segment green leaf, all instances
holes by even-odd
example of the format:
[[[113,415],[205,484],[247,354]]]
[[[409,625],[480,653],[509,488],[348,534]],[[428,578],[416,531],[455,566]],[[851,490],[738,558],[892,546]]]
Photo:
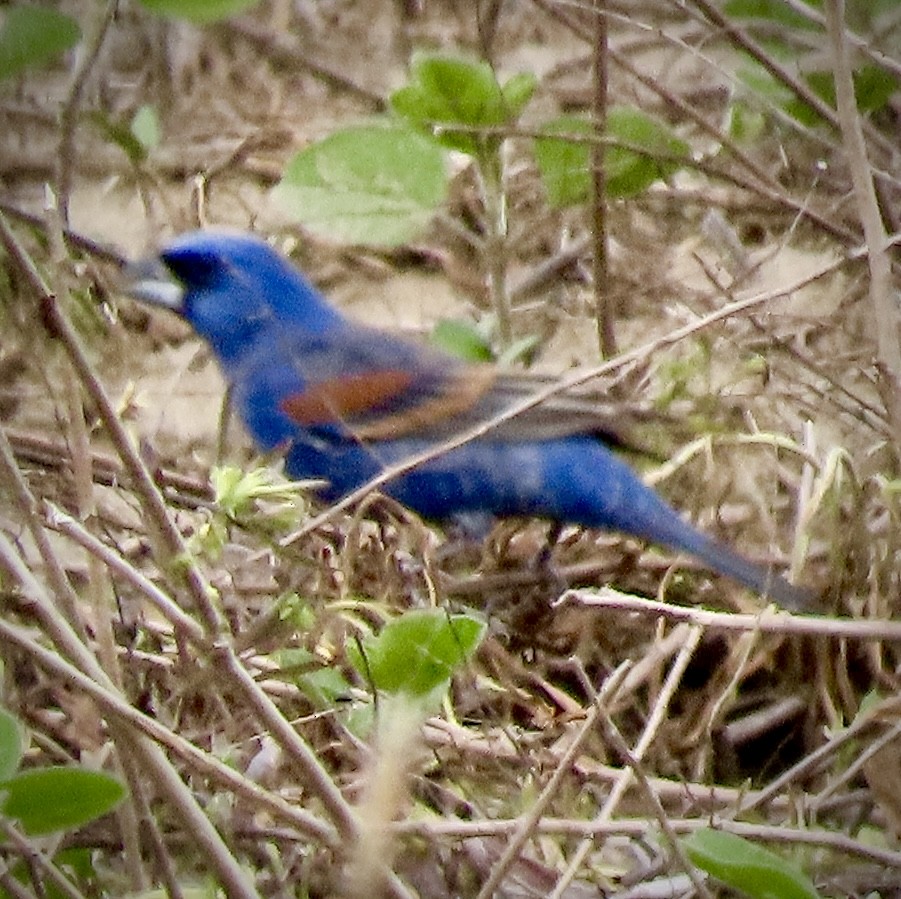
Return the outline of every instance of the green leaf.
[[[317,709],[332,709],[339,700],[352,695],[352,688],[340,671],[331,667],[323,668],[297,676],[295,680],[299,689],[311,702]]]
[[[229,515],[237,518],[252,512],[254,504],[259,498],[270,495],[273,489],[273,472],[266,468],[246,470],[236,466],[216,466],[210,473],[210,479],[214,492],[216,505]]]
[[[607,196],[614,198],[623,198],[641,193],[655,181],[667,178],[681,167],[681,160],[689,157],[690,147],[663,124],[633,107],[613,107],[608,111],[607,124],[607,138],[641,149],[642,153],[616,146],[608,147],[605,157],[607,173]]]
[[[537,80],[535,74],[528,72],[523,72],[515,75],[502,85],[501,90],[505,106],[510,117],[514,120],[519,117],[533,95],[537,86]]]
[[[101,109],[87,112],[86,119],[97,127],[106,139],[119,147],[126,155],[133,165],[138,165],[146,159],[147,149],[134,133],[131,126],[122,124],[111,119]]]
[[[17,718],[5,709],[0,706],[0,781],[12,776],[18,768],[23,750],[23,739],[22,728]]]
[[[495,128],[515,122],[537,87],[536,77],[530,73],[516,74],[501,87],[493,70],[487,63],[439,55],[419,53],[412,58],[410,83],[391,94],[390,103],[395,112],[409,121],[429,129],[444,146],[475,156],[481,156],[486,145],[478,136],[453,130],[453,125],[463,125],[469,128]],[[500,143],[500,137],[487,138],[487,149]]]
[[[471,322],[457,319],[442,319],[437,322],[430,336],[431,343],[464,360],[471,362],[488,362],[493,361],[494,357],[490,342],[485,338],[476,325]]]
[[[700,868],[730,886],[756,899],[821,899],[809,878],[794,864],[776,854],[734,834],[708,828],[697,831],[681,842],[690,860]]]
[[[82,35],[75,19],[51,9],[29,5],[18,5],[7,9],[0,33],[0,78],[8,78],[18,75],[28,68],[44,66],[78,43]]]
[[[290,623],[296,632],[303,633],[310,631],[315,625],[317,616],[308,600],[300,597],[296,592],[287,592],[278,597],[275,604],[280,621]]]
[[[0,803],[0,813],[19,821],[25,832],[30,835],[39,835],[79,826],[102,816],[114,808],[126,796],[126,790],[120,782],[105,773],[70,767],[49,767],[24,772],[0,783],[4,795]]]
[[[871,112],[884,107],[899,86],[899,79],[889,72],[877,66],[871,65],[861,67],[853,73],[853,80],[856,104],[859,111],[863,113]],[[832,107],[836,108],[834,81],[832,71],[819,71],[805,74],[805,80],[813,92]],[[822,123],[821,117],[807,104],[793,95],[784,105],[786,112],[800,122],[811,127]]]
[[[795,11],[782,0],[728,0],[723,7],[723,13],[730,18],[762,20],[785,28],[811,30],[818,27],[815,23],[801,14]]]
[[[159,118],[153,106],[145,104],[138,109],[131,122],[130,132],[146,152],[160,145],[161,129]]]
[[[605,150],[606,192],[609,198],[619,198],[637,195],[658,180],[666,178],[681,167],[680,159],[689,157],[690,147],[664,125],[636,108],[619,106],[608,109],[606,138],[610,141],[625,144],[636,149],[610,145]],[[588,139],[593,132],[592,124],[583,118],[566,115],[545,125],[543,129],[549,136],[536,139],[535,148],[536,160],[551,204],[560,207],[577,204],[588,199],[591,191],[590,146]],[[579,135],[585,135],[586,141],[578,141]]]
[[[218,21],[241,13],[257,5],[261,0],[140,0],[141,4],[152,13],[169,18],[182,19],[202,24]]]
[[[55,866],[68,872],[78,878],[81,883],[86,883],[97,875],[94,863],[94,852],[92,847],[72,847],[60,850],[53,857],[53,862]],[[48,890],[48,896],[60,895]]]
[[[397,245],[410,239],[427,224],[447,193],[447,176],[444,153],[434,141],[406,127],[376,126],[357,126],[339,131],[296,155],[289,163],[273,194],[283,208],[311,230],[328,237],[359,243],[382,246]]]
[[[737,101],[730,104],[727,117],[727,129],[730,136],[735,140],[742,143],[750,144],[755,142],[762,137],[766,129],[766,117],[757,109],[741,101]]]
[[[475,617],[464,615],[449,616],[440,610],[415,610],[406,613],[385,625],[379,634],[365,638],[362,642],[362,654],[356,645],[348,643],[348,655],[356,670],[378,690],[393,694],[403,694],[412,698],[425,698],[437,691],[445,689],[454,671],[473,654],[485,632],[485,624]]]
[[[543,343],[539,334],[528,334],[516,340],[501,353],[497,361],[501,367],[510,366],[519,363],[530,364],[534,356]]]
[[[594,132],[591,123],[585,119],[573,116],[563,116],[548,123],[541,129],[549,135],[585,135],[586,141],[581,141],[555,136],[536,138],[535,143],[535,154],[538,167],[551,205],[558,208],[574,205],[585,201],[590,197],[592,184],[590,168],[590,146],[586,139]]]

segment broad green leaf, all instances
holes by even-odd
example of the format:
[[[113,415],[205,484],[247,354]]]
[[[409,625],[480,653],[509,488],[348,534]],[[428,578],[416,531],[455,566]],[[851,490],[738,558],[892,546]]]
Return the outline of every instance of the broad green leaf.
[[[606,190],[609,197],[618,198],[632,196],[642,192],[655,181],[665,179],[681,167],[681,159],[687,159],[690,153],[690,147],[663,124],[635,108],[629,107],[613,107],[608,111],[607,124],[607,138],[641,149],[642,153],[616,146],[609,146],[605,155],[607,174]]]
[[[607,195],[612,198],[628,197],[640,193],[656,181],[667,177],[680,167],[680,159],[689,155],[690,147],[661,123],[633,107],[610,107],[607,120],[607,140],[629,145],[637,150],[613,145],[606,147],[605,158]],[[571,205],[587,200],[591,191],[590,148],[587,138],[594,132],[589,121],[578,117],[564,116],[549,123],[543,128],[549,135],[535,140],[536,160],[551,203],[557,207]],[[587,137],[583,143],[577,139],[583,134]]]
[[[0,813],[17,820],[28,835],[39,835],[80,826],[109,812],[126,796],[126,790],[120,782],[105,773],[70,767],[49,767],[23,772],[1,783]]]
[[[853,73],[853,80],[856,104],[859,111],[865,113],[883,108],[898,88],[899,79],[886,70],[876,66],[871,65],[862,67]],[[834,79],[831,71],[818,71],[805,75],[805,81],[815,94],[834,108],[836,103],[835,98]],[[817,126],[822,121],[818,113],[801,100],[793,95],[784,106],[786,112],[804,125]]]
[[[682,845],[690,860],[700,868],[728,885],[756,899],[821,899],[810,880],[798,866],[776,854],[734,834],[704,827],[682,841]]]
[[[464,360],[471,362],[488,362],[493,361],[494,357],[490,343],[472,322],[455,319],[441,319],[435,326],[430,336],[431,343]]]
[[[169,18],[183,19],[201,24],[213,22],[239,14],[257,5],[261,0],[140,0],[141,4],[150,12]]]
[[[23,741],[22,728],[17,718],[5,709],[0,708],[0,781],[13,776],[19,765],[23,749]]]
[[[815,127],[822,124],[822,118],[815,110],[799,98],[787,87],[777,80],[761,66],[747,59],[745,63],[737,72],[738,77],[754,96],[761,97],[781,108],[800,123],[809,127]],[[863,66],[853,73],[856,104],[861,112],[870,112],[884,108],[899,86],[899,79],[891,73],[877,66]],[[814,94],[834,108],[835,96],[833,74],[829,71],[818,71],[806,74],[804,79]]]
[[[574,205],[585,201],[590,197],[592,181],[590,169],[590,146],[588,142],[556,136],[540,137],[535,140],[535,154],[538,167],[551,205],[558,208]],[[541,129],[549,135],[585,135],[586,139],[593,133],[592,124],[585,119],[573,116],[563,116],[548,123]]]
[[[425,698],[446,686],[455,670],[475,651],[485,631],[484,623],[472,616],[462,615],[449,616],[440,610],[415,610],[406,613],[385,625],[379,634],[365,638],[362,642],[362,651],[352,643],[348,645],[349,658],[360,674],[371,682],[377,690],[393,694],[403,694],[412,698]]]
[[[520,72],[501,86],[493,70],[487,63],[470,61],[441,55],[417,54],[412,60],[410,83],[391,94],[390,102],[394,111],[409,121],[432,130],[436,138],[445,146],[475,156],[481,155],[484,144],[476,135],[452,130],[455,124],[472,128],[493,128],[513,123],[518,117],[534,92],[537,82],[533,74]],[[500,143],[500,138],[496,135],[486,140],[489,148]]]
[[[0,31],[0,78],[8,78],[18,75],[27,69],[46,65],[67,50],[77,44],[81,37],[79,26],[71,17],[47,8],[23,4],[7,8]]]
[[[390,246],[409,240],[427,224],[447,193],[447,176],[444,153],[435,142],[405,127],[388,127],[375,125],[344,129],[303,150],[290,161],[273,194],[281,206],[309,229],[328,237],[364,244]]]

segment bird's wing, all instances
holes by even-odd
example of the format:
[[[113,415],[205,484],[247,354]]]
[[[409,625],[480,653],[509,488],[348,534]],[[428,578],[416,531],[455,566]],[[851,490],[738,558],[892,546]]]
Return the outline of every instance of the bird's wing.
[[[376,369],[345,374],[311,383],[305,391],[284,398],[280,407],[297,423],[307,428],[342,423],[360,440],[381,440],[408,437],[429,437],[436,427],[458,417],[466,418],[491,386],[494,376],[491,367],[475,367],[436,375],[434,371],[418,371],[405,368]]]
[[[308,336],[290,353],[306,387],[281,399],[281,410],[303,428],[344,427],[361,441],[399,439],[444,440],[491,420],[534,395],[553,381],[533,375],[501,370],[489,365],[466,365],[445,354],[372,329],[354,327],[335,335],[312,339]],[[551,397],[496,426],[491,433],[494,439],[516,442],[557,438],[579,433],[594,434],[608,442],[626,447],[622,426],[623,411],[575,395],[565,394]]]

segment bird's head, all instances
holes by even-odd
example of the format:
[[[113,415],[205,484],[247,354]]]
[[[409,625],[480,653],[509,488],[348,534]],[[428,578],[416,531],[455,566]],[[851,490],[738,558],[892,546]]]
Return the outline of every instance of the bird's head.
[[[289,322],[312,333],[343,326],[344,321],[297,269],[261,238],[245,233],[216,231],[196,231],[186,233],[169,242],[156,256],[132,265],[126,274],[130,281],[126,291],[137,299],[173,310],[183,316],[201,336],[208,340],[225,364],[237,361],[258,335],[274,324]]]

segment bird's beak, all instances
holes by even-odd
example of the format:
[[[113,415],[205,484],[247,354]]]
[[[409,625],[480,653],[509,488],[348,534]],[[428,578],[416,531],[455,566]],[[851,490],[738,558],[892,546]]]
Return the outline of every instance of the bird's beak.
[[[183,310],[185,289],[174,277],[159,257],[151,257],[130,263],[123,269],[123,292],[130,297],[152,305],[157,305],[179,313]]]

